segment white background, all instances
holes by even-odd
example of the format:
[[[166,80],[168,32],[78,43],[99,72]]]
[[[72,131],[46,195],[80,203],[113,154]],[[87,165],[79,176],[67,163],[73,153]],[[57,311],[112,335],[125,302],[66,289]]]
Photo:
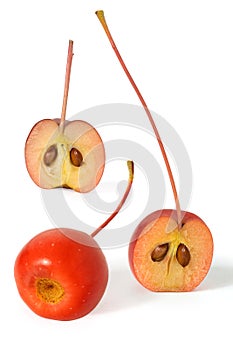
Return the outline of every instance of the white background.
[[[0,4],[0,18],[1,54],[0,58],[1,134],[1,204],[0,289],[1,331],[0,348],[11,349],[15,341],[20,349],[78,349],[161,348],[166,349],[232,347],[233,280],[232,183],[232,169],[233,65],[232,39],[233,35],[233,12],[232,1],[185,0],[143,1],[71,1],[19,1],[9,0]],[[202,217],[211,229],[215,245],[213,264],[207,277],[196,291],[184,294],[158,294],[147,291],[134,280],[128,267],[127,246],[104,251],[109,265],[110,275],[108,287],[102,301],[92,313],[81,319],[69,322],[59,322],[41,318],[32,313],[21,300],[16,289],[13,274],[14,261],[22,246],[36,234],[53,226],[43,207],[40,189],[34,185],[28,175],[24,161],[24,144],[31,127],[39,120],[46,117],[53,118],[60,116],[68,39],[74,39],[74,57],[67,115],[73,115],[80,111],[97,105],[116,102],[138,104],[138,100],[121,69],[94,13],[98,9],[104,9],[106,18],[123,57],[140,88],[150,108],[158,113],[171,123],[183,140],[191,160],[194,180],[189,210]],[[172,195],[168,190],[168,205],[173,206]],[[130,211],[132,216],[137,203],[132,201]],[[136,180],[134,190],[136,194],[140,185]],[[93,222],[99,220],[93,212]]]

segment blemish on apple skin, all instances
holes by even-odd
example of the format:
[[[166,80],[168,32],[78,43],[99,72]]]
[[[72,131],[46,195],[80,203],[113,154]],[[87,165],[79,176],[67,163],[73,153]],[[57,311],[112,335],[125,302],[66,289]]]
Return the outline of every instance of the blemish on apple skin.
[[[51,247],[54,247],[55,245],[55,243],[53,241],[51,244]]]

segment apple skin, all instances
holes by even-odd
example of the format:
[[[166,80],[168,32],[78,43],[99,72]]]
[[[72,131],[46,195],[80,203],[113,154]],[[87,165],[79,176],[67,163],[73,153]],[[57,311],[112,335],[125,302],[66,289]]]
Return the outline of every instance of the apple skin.
[[[134,261],[134,252],[137,241],[142,235],[142,231],[147,225],[151,224],[160,218],[171,218],[172,220],[177,222],[177,214],[176,210],[168,209],[164,209],[153,212],[143,219],[136,228],[132,236],[129,244],[128,255],[129,262],[130,268],[137,281],[145,287],[140,279],[138,277],[135,270]],[[188,223],[195,222],[202,223],[206,228],[208,233],[209,255],[206,263],[205,270],[205,274],[207,274],[211,264],[213,253],[213,241],[212,236],[205,223],[200,217],[195,214],[191,213],[192,212],[181,211],[182,221],[182,226]],[[197,287],[201,282],[203,280],[198,280],[187,286],[186,286],[180,290],[175,291],[190,291]],[[149,287],[147,287],[152,291],[160,291]]]
[[[29,307],[33,311],[40,316],[47,318],[66,321],[76,319],[84,316],[96,307],[103,295],[107,285],[108,277],[108,269],[105,257],[100,247],[92,237],[82,232],[70,229],[52,229],[43,232],[31,239],[23,248],[15,260],[14,273],[16,283],[20,296]],[[56,303],[50,303],[40,298],[37,292],[36,281],[43,279],[56,280],[62,287],[64,291],[64,295],[61,300]]]

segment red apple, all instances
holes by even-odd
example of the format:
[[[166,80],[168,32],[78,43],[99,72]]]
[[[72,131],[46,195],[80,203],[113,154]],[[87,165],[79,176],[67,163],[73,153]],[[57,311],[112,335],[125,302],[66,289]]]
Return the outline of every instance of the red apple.
[[[104,254],[96,242],[91,236],[79,231],[68,229],[50,229],[39,234],[26,244],[17,257],[15,264],[15,278],[19,293],[26,304],[37,314],[43,317],[61,320],[72,320],[83,316],[90,312],[99,302],[102,297],[106,287],[108,279],[108,269]]]
[[[139,282],[146,288],[153,291],[190,291],[200,284],[208,272],[211,264],[213,253],[213,241],[211,233],[208,227],[199,217],[194,214],[182,211],[181,210],[178,196],[174,179],[164,145],[161,138],[150,111],[147,105],[124,62],[113,39],[106,22],[103,11],[97,11],[96,13],[110,42],[115,53],[124,71],[140,100],[150,122],[162,153],[170,181],[174,197],[176,207],[176,211],[168,210],[158,211],[153,213],[148,216],[139,224],[134,233],[129,246],[129,261],[132,271]]]
[[[128,161],[129,177],[128,184],[124,196],[115,210],[105,222],[90,235],[83,232],[66,228],[58,228],[45,231],[32,238],[23,248],[17,257],[15,262],[14,273],[16,284],[21,297],[31,310],[42,317],[60,320],[73,320],[84,316],[94,309],[96,305],[100,302],[106,288],[108,279],[108,269],[104,254],[94,238],[118,213],[125,201],[130,191],[133,180],[133,162]]]

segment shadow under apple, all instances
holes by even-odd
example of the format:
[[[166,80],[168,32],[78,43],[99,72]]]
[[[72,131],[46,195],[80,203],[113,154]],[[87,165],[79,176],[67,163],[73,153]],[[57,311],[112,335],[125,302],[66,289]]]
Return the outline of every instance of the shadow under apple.
[[[130,270],[122,266],[117,269],[110,270],[109,277],[109,281],[108,286],[103,299],[97,307],[92,313],[98,313],[118,311],[123,309],[127,309],[135,307],[137,305],[144,304],[155,300],[156,295],[150,291],[146,289],[137,282],[133,276]]]
[[[128,268],[127,270],[124,266],[117,268],[119,269],[113,268],[110,272],[110,276],[108,286],[102,301],[92,313],[112,312],[124,309],[134,308],[135,306],[153,302],[162,296],[166,295],[185,294],[185,296],[192,295],[193,298],[195,293],[202,293],[211,290],[233,286],[233,266],[225,264],[227,265],[213,265],[204,281],[192,292],[177,293],[171,292],[172,293],[167,292],[155,293],[146,289],[137,282]]]
[[[213,265],[210,270],[208,274],[203,282],[197,289],[199,291],[204,291],[222,288],[233,286],[233,266],[226,264],[222,265],[218,264],[220,265]]]

